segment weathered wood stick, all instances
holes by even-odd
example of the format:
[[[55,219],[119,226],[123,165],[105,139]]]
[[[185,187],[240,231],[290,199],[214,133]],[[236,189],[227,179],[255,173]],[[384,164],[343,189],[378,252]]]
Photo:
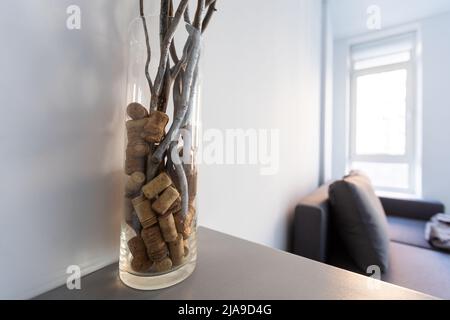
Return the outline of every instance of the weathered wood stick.
[[[197,0],[197,9],[195,15],[194,22],[193,20],[193,25],[196,29],[201,30],[202,30],[203,16],[203,15],[205,8],[205,0]]]
[[[174,141],[176,142],[172,142],[170,149],[170,154],[177,178],[178,183],[177,184],[179,187],[179,191],[181,195],[181,214],[183,218],[187,215],[189,203],[188,182],[178,150],[178,142]]]
[[[145,68],[145,73],[149,87],[151,93],[152,92],[153,94],[154,89],[152,81],[149,72],[149,67],[151,60],[151,48],[150,44],[148,31],[147,24],[144,11],[144,7],[143,0],[140,0],[140,14],[142,21],[144,29],[145,41],[146,39],[147,56]]]
[[[201,33],[190,25],[186,25],[187,29],[192,36],[192,44],[186,70],[183,75],[183,87],[180,108],[176,113],[174,117],[173,122],[167,134],[152,156],[152,161],[156,163],[160,163],[171,142],[177,140],[178,140],[179,132],[181,126],[185,118],[187,112],[190,95],[190,90],[193,80],[195,71],[199,59],[200,51]]]
[[[202,27],[202,33],[204,33],[208,26],[211,20],[214,13],[215,12],[217,11],[216,6],[217,0],[210,0],[207,4],[208,9],[206,14],[203,20]]]
[[[161,53],[159,65],[157,75],[154,82],[153,88],[153,92],[151,101],[150,110],[156,110],[159,99],[164,81],[164,77],[166,73],[167,62],[171,44],[173,40],[176,31],[179,23],[189,3],[189,0],[181,0],[172,22],[168,28],[161,46]]]

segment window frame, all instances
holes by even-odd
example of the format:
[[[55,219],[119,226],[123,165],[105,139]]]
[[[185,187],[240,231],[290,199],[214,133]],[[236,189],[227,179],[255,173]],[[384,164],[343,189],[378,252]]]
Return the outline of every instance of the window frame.
[[[364,69],[356,70],[354,66],[357,61],[351,60],[349,76],[350,84],[350,99],[349,103],[350,107],[349,122],[349,144],[347,160],[347,169],[351,169],[354,162],[364,163],[397,164],[409,164],[409,178],[407,189],[382,186],[375,186],[377,191],[416,195],[420,192],[417,183],[417,171],[418,161],[417,156],[418,146],[417,131],[418,133],[417,108],[417,57],[415,53],[415,43],[410,51],[410,60],[408,61],[383,65]],[[405,155],[399,155],[378,154],[370,155],[358,155],[356,152],[356,130],[357,126],[356,122],[357,106],[357,79],[361,76],[392,71],[396,70],[406,70],[407,74],[406,113],[406,136]]]

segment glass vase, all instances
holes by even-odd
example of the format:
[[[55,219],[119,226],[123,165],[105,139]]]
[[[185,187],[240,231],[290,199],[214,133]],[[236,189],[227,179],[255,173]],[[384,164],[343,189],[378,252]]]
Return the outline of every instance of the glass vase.
[[[199,101],[199,73],[198,60],[195,66],[184,65],[175,79],[164,82],[164,87],[155,107],[152,103],[153,96],[146,73],[148,64],[148,75],[156,75],[158,70],[160,42],[158,31],[160,21],[158,16],[136,18],[130,25],[129,34],[127,100],[124,106],[126,132],[124,158],[124,200],[120,244],[120,278],[127,286],[142,290],[152,290],[164,288],[177,284],[191,275],[195,268],[197,253],[196,233],[197,217],[196,203],[197,195],[197,174],[196,155],[198,147]],[[148,58],[148,45],[152,48],[150,62]],[[144,22],[148,33],[148,44],[144,30]],[[189,95],[182,95],[186,87]],[[191,77],[187,77],[187,72],[191,72]],[[191,84],[184,87],[183,82]],[[182,40],[189,41],[187,36]],[[184,110],[184,104],[189,107]]]

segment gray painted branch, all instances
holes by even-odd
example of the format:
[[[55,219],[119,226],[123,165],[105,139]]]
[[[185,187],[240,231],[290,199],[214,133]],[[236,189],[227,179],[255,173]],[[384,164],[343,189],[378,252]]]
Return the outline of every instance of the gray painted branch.
[[[192,113],[194,109],[194,105],[198,92],[199,72],[199,65],[198,63],[196,69],[194,73],[194,77],[191,88],[190,92],[190,96],[188,104],[188,109],[184,122],[182,126],[183,128],[186,127],[191,124],[192,120]]]
[[[208,26],[215,11],[217,11],[216,6],[217,1],[215,0],[209,4],[208,9],[203,21],[202,29],[202,33],[205,32],[205,31]]]
[[[187,112],[189,99],[195,71],[198,63],[200,53],[201,37],[200,31],[187,24],[186,27],[192,38],[192,45],[186,69],[183,75],[183,81],[182,96],[179,110],[176,113],[168,133],[155,152],[152,157],[152,162],[159,163],[162,161],[164,154],[169,147],[170,143],[178,137],[180,128],[184,121]]]
[[[149,39],[148,29],[146,20],[144,10],[143,0],[140,0],[140,13],[143,25],[147,51],[147,58],[145,68],[145,74],[149,87],[150,93],[153,94],[153,85],[149,72],[149,67],[151,60],[151,48],[150,44]]]
[[[164,81],[164,77],[166,73],[166,68],[171,44],[180,21],[188,5],[189,0],[181,0],[172,22],[169,27],[164,38],[164,40],[161,46],[161,55],[157,75],[153,86],[154,90],[151,101],[150,109],[153,111],[157,109],[157,105]]]
[[[169,0],[161,0],[160,11],[160,42],[162,47],[163,43],[167,30],[168,25],[169,9],[170,3],[169,5]]]
[[[196,11],[194,20],[193,25],[196,29],[201,30],[202,30],[203,16],[203,15],[205,8],[205,0],[197,0],[197,9]]]
[[[189,208],[189,202],[188,183],[182,162],[179,155],[178,146],[178,141],[173,141],[170,145],[170,152],[171,160],[175,169],[175,172],[177,177],[181,195],[181,214],[183,218],[187,215]]]
[[[181,69],[185,67],[186,65],[189,53],[189,51],[191,47],[192,36],[190,34],[185,44],[182,57],[178,62],[172,69],[171,71],[171,75],[172,79],[178,78],[177,77]]]

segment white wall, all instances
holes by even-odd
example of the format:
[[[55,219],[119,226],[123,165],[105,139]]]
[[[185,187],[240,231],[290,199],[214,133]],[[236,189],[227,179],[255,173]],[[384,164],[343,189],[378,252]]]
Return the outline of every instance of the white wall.
[[[367,0],[329,0],[331,10],[333,17],[334,32],[336,39],[340,39],[366,33],[367,31],[367,18],[368,20],[367,9],[371,6],[377,6],[380,10],[380,15],[382,28],[388,28],[434,16],[441,13],[450,11],[450,1],[446,0]]]
[[[0,101],[4,111],[0,135],[2,155],[0,194],[0,213],[2,221],[0,279],[0,298],[28,298],[65,282],[67,265],[81,265],[85,274],[118,259],[119,225],[123,147],[123,104],[125,100],[125,40],[128,23],[137,13],[136,2],[117,0],[18,0],[0,1],[0,35],[4,45],[0,51],[1,88]],[[279,129],[281,134],[280,155],[280,171],[275,176],[261,176],[257,167],[244,166],[240,167],[202,166],[200,186],[200,224],[278,248],[287,248],[293,210],[299,199],[317,186],[319,167],[320,53],[321,2],[316,0],[227,0],[220,3],[218,12],[208,32],[204,62],[203,127],[223,129],[232,128]],[[82,30],[70,31],[65,28],[68,4],[78,4],[82,10]]]
[[[450,93],[449,89],[450,79],[450,13],[422,21],[423,61],[423,191],[424,197],[444,201],[448,213],[450,210],[450,124]]]
[[[5,0],[0,2],[0,38],[3,44],[0,53],[1,86],[0,99],[2,122],[0,129],[1,152],[0,215],[1,221],[0,246],[0,298],[27,298],[65,282],[67,265],[80,265],[86,273],[116,260],[118,256],[119,224],[120,175],[123,149],[122,108],[124,101],[124,41],[131,14],[127,0],[39,0]],[[71,4],[80,5],[82,12],[82,30],[70,32],[66,27],[66,8]]]
[[[313,190],[318,185],[319,159],[320,98],[321,26],[321,2],[316,0],[227,0],[220,3],[220,9],[207,34],[204,62],[203,111],[203,124],[205,129],[216,128],[223,130],[231,128],[279,129],[281,137],[280,150],[280,171],[274,176],[261,176],[257,167],[249,166],[224,166],[214,165],[201,167],[200,188],[200,224],[277,248],[284,249],[288,247],[293,210],[301,197]]]
[[[448,124],[450,117],[450,98],[447,87],[450,82],[450,12],[416,21],[421,31],[423,55],[422,61],[423,77],[423,132],[422,139],[423,147],[422,188],[423,198],[442,201],[450,208],[450,195],[448,191],[450,178],[450,149],[446,146],[450,145],[450,128]],[[342,177],[345,173],[346,150],[345,146],[347,142],[346,128],[348,120],[347,99],[348,90],[347,75],[348,38],[336,40],[334,44],[334,87],[333,146],[333,178],[337,179]]]

